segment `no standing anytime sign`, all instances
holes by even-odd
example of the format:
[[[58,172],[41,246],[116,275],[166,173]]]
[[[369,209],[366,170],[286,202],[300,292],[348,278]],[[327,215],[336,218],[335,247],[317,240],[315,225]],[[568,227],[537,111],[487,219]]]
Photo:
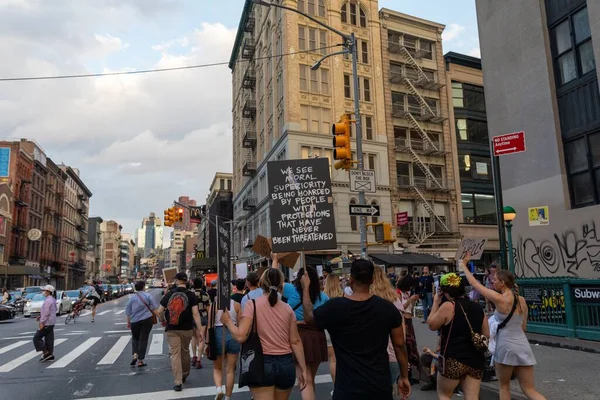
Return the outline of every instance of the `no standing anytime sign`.
[[[526,151],[525,136],[524,132],[518,132],[512,133],[496,136],[492,138],[493,144],[494,156],[500,156],[510,154],[518,153]]]

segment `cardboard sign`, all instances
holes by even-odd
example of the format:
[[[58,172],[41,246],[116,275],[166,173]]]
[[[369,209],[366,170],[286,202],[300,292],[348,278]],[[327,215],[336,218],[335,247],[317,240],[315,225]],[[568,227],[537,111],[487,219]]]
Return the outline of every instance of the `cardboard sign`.
[[[163,268],[163,278],[166,284],[168,285],[172,283],[173,283],[175,276],[178,272],[178,267],[172,267],[168,268]]]
[[[273,161],[267,163],[267,168],[270,203],[270,216],[273,252],[278,253],[313,250],[323,250],[336,249],[337,245],[332,192],[331,187],[329,161],[323,157],[314,159]]]
[[[455,259],[458,260],[464,259],[468,251],[471,255],[470,258],[472,260],[480,260],[483,254],[484,249],[487,239],[468,238],[464,238],[461,242],[456,253]]]
[[[271,239],[260,235],[257,235],[252,248],[252,251],[265,257],[270,258],[272,251]],[[287,252],[279,254],[279,263],[289,268],[294,268],[297,261],[300,256],[300,254],[296,252]]]

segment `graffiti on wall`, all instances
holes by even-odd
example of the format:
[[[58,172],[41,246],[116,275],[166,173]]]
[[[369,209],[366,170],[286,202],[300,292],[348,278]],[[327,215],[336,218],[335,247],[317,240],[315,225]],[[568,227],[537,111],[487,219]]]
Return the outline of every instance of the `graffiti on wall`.
[[[518,277],[537,277],[560,276],[585,277],[600,276],[600,232],[596,227],[595,220],[584,224],[578,229],[570,229],[560,232],[554,233],[552,237],[539,241],[529,238],[520,237],[514,245],[514,252],[515,272]]]

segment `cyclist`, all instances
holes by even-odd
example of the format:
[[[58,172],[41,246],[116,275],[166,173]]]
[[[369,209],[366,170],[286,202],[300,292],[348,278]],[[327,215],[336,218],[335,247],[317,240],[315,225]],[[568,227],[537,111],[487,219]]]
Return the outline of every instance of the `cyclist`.
[[[87,298],[86,302],[91,303],[92,307],[92,318],[91,322],[93,323],[95,319],[96,311],[96,307],[98,303],[100,303],[101,296],[102,290],[98,284],[98,282],[94,280],[88,290],[87,294]]]

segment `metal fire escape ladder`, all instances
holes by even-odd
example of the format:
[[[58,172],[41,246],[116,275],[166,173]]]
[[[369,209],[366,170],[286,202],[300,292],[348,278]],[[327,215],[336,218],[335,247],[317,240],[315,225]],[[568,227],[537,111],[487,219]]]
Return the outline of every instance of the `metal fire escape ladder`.
[[[417,73],[418,78],[418,82],[422,82],[429,83],[430,81],[416,61],[410,53],[405,46],[401,46],[400,51],[400,52],[411,66]]]
[[[404,82],[406,86],[409,91],[417,100],[421,106],[422,113],[426,116],[436,117],[436,115],[429,105],[422,96],[412,83],[410,79],[404,77]]]
[[[436,186],[441,189],[443,188],[442,184],[439,182],[437,177],[435,177],[431,171],[420,158],[412,148],[409,148],[409,153],[412,160],[414,164],[416,164],[432,181],[435,185]]]
[[[411,113],[407,113],[407,118],[412,128],[416,130],[420,135],[426,144],[432,148],[435,152],[440,151],[430,138],[426,131],[425,130],[418,122]]]
[[[419,198],[422,204],[425,209],[441,228],[446,232],[450,232],[450,230],[442,219],[436,214],[434,209],[429,203],[423,194],[417,187],[413,186],[412,190]]]

